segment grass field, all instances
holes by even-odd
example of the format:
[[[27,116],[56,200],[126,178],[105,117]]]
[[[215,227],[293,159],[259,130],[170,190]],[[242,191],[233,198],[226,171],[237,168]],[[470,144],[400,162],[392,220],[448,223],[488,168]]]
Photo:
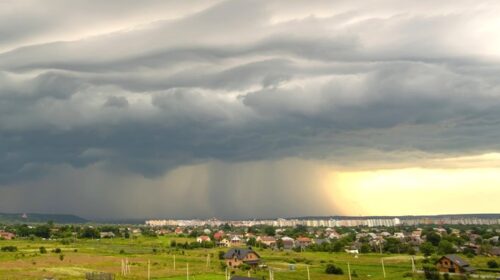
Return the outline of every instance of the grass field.
[[[169,247],[170,241],[175,238],[179,243],[188,240],[171,236],[169,237],[126,239],[78,240],[69,244],[63,245],[60,241],[42,240],[22,240],[0,241],[0,246],[14,245],[18,248],[18,252],[0,252],[0,279],[40,279],[52,277],[56,279],[83,279],[86,272],[96,271],[114,273],[117,279],[146,279],[148,259],[151,265],[151,279],[186,279],[186,267],[189,263],[190,280],[224,280],[224,272],[221,268],[218,252],[223,249],[176,250]],[[351,271],[358,275],[352,279],[384,279],[380,259],[384,259],[387,280],[413,279],[402,277],[405,273],[411,271],[410,256],[399,255],[362,254],[357,258],[345,253],[304,252],[284,252],[257,249],[265,264],[273,269],[275,279],[291,280],[307,279],[307,266],[309,266],[311,279],[317,280],[330,279],[348,279],[347,272],[347,263],[350,264]],[[325,275],[325,267],[330,261],[344,270],[345,275]],[[476,257],[469,260],[475,268],[486,268],[486,263],[489,258],[483,257]],[[122,259],[127,259],[131,265],[131,273],[124,277],[120,275]],[[260,278],[264,276],[269,279],[267,270],[263,271],[251,271],[251,275]],[[39,249],[42,245],[49,251],[45,254],[40,254]],[[246,271],[234,270],[237,275],[248,275]],[[51,251],[56,248],[60,248],[63,252],[57,254]],[[421,267],[420,261],[422,257],[417,256],[417,267]],[[294,262],[295,270],[290,270],[290,262]],[[207,267],[207,255],[210,255],[210,265]],[[174,271],[174,254],[176,262],[176,266]],[[64,256],[61,261],[60,255]]]

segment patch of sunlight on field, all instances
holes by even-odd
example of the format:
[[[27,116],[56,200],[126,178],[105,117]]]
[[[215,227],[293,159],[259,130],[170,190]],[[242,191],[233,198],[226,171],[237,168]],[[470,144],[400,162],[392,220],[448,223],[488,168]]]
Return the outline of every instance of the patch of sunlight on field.
[[[87,272],[91,272],[92,270],[80,267],[54,267],[50,268],[45,268],[44,270],[48,272],[59,274],[64,274],[64,275],[81,277],[85,276],[86,271]]]

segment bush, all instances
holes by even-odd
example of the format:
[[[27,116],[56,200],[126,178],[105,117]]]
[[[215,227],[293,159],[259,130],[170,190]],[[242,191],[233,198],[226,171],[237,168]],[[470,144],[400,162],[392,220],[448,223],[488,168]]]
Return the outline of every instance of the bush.
[[[42,254],[46,254],[47,252],[46,248],[42,246],[42,247],[39,248],[39,252]]]
[[[440,275],[436,268],[434,267],[424,267],[424,271],[425,279],[430,280],[438,280],[440,279]]]
[[[413,277],[413,273],[411,272],[406,272],[404,273],[403,274],[403,278],[409,278]]]
[[[60,254],[62,255],[59,255],[60,262],[61,261],[65,260],[64,259],[64,255]]]
[[[59,248],[56,248],[51,251],[58,254],[62,252],[63,251]]]
[[[325,270],[326,274],[332,274],[339,275],[343,275],[343,270],[339,267],[338,267],[333,264],[328,264]]]
[[[218,255],[219,260],[223,260],[224,258],[225,252],[224,251],[220,251],[219,250]]]
[[[247,264],[243,263],[239,268],[244,271],[247,271],[251,269],[251,266]]]
[[[495,268],[499,268],[499,264],[495,261],[497,260],[489,260],[487,263],[488,267],[493,269]]]
[[[444,273],[443,275],[443,279],[446,280],[450,280],[450,274],[448,273]]]
[[[17,251],[17,247],[15,246],[3,246],[2,248],[1,246],[1,251],[6,252],[15,252]]]

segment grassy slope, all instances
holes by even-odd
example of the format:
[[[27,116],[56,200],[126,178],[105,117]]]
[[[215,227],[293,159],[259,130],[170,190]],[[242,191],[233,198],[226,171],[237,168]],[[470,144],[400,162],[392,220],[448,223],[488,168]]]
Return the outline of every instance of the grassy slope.
[[[186,263],[189,263],[190,272],[192,280],[224,280],[224,273],[220,268],[220,262],[217,258],[220,249],[203,249],[193,250],[177,251],[169,249],[170,240],[175,239],[180,243],[188,240],[174,237],[154,238],[89,240],[79,240],[68,245],[63,245],[57,241],[26,240],[0,241],[0,246],[11,245],[17,246],[20,251],[13,253],[0,252],[0,279],[40,279],[44,277],[54,277],[58,279],[82,279],[85,272],[90,271],[114,272],[118,279],[145,279],[147,274],[147,260],[151,261],[151,274],[153,279],[186,279]],[[347,275],[336,276],[324,274],[326,263],[333,262],[347,272],[347,262],[351,263],[351,271],[356,271],[359,277],[352,279],[383,279],[380,261],[381,256],[377,254],[364,254],[357,258],[344,253],[302,252],[304,253],[286,252],[274,252],[270,250],[260,250],[259,252],[266,263],[275,270],[275,279],[291,280],[307,279],[306,265],[304,259],[310,262],[310,269],[311,279],[317,280],[336,279],[348,279]],[[408,256],[383,255],[388,280],[404,279],[402,275],[411,270],[411,263]],[[119,276],[121,260],[126,258],[131,262],[131,274],[126,277]],[[471,260],[475,267],[485,268],[488,258],[482,257],[477,257]],[[59,260],[59,255],[50,251],[56,247],[63,249],[64,261]],[[297,259],[296,270],[291,272],[288,268],[288,262],[293,259]],[[49,253],[41,255],[38,249],[41,245],[46,247]],[[206,254],[212,254],[210,267],[206,266]],[[268,271],[259,271],[258,278],[265,275],[268,279]],[[176,254],[176,270],[173,269],[173,258]],[[246,275],[246,272],[236,270],[237,274]],[[122,249],[126,254],[119,254]],[[152,253],[154,248],[158,253]]]

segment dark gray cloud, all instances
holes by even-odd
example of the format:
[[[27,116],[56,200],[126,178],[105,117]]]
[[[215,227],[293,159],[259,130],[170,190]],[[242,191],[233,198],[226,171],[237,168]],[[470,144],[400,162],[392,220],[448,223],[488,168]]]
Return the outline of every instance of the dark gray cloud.
[[[228,1],[198,2],[187,5],[165,1],[124,2],[52,1],[50,6],[40,1],[7,1],[0,4],[9,8],[0,10],[0,185],[23,183],[45,177],[56,166],[70,166],[77,169],[97,165],[107,172],[127,172],[157,179],[176,167],[215,161],[230,163],[275,160],[291,157],[323,160],[343,166],[363,166],[370,163],[409,161],[408,154],[416,153],[430,157],[499,151],[500,111],[499,49],[500,41],[496,40],[500,23],[492,11],[500,7],[494,2],[454,1],[430,4],[413,1],[385,1],[374,3],[363,1],[295,1],[286,6],[272,1]]]

